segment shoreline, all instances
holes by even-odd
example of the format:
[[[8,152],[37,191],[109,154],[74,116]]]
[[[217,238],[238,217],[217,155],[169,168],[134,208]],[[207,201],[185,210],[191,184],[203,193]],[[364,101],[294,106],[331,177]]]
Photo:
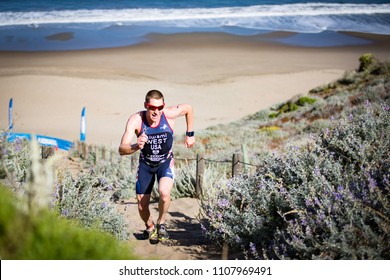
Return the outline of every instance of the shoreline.
[[[276,32],[275,33],[255,36],[237,36],[219,33],[204,33],[163,35],[151,34],[151,41],[132,46],[115,48],[72,51],[18,52],[0,51],[0,104],[1,110],[0,127],[5,128],[8,123],[8,100],[13,97],[14,105],[14,130],[18,132],[35,133],[70,140],[77,140],[79,136],[81,110],[85,105],[87,113],[87,144],[103,144],[117,148],[127,120],[130,114],[142,109],[143,99],[147,91],[153,88],[160,89],[165,95],[167,104],[189,103],[194,106],[195,116],[195,130],[203,129],[212,125],[225,124],[289,99],[299,94],[306,94],[311,89],[331,82],[341,77],[345,71],[357,69],[359,63],[358,58],[364,53],[371,52],[381,60],[390,58],[390,36],[384,35],[347,33],[366,40],[372,40],[373,44],[365,45],[326,47],[299,47],[268,41],[268,39],[283,38],[294,33]],[[183,118],[175,125],[175,134],[178,136],[185,132],[185,123]]]

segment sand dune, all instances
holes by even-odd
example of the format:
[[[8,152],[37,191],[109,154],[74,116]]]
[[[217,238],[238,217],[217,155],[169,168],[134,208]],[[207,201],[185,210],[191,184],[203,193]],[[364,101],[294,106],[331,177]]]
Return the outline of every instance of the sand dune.
[[[79,138],[81,109],[85,106],[87,113],[87,142],[94,144],[103,144],[116,148],[119,143],[126,121],[130,114],[142,109],[143,100],[146,92],[153,88],[161,90],[165,95],[167,104],[189,103],[194,106],[196,130],[221,123],[228,123],[290,98],[298,94],[306,94],[308,90],[333,81],[338,78],[347,70],[356,69],[359,63],[358,58],[362,53],[371,52],[383,60],[390,56],[388,36],[369,36],[374,43],[370,45],[326,48],[310,48],[286,46],[245,37],[217,34],[182,35],[156,36],[152,42],[124,48],[81,51],[57,52],[0,52],[0,106],[1,110],[0,127],[5,128],[8,123],[8,114],[7,110],[9,99],[13,97],[14,107],[14,131],[42,134],[61,138],[73,141]],[[175,128],[176,135],[185,132],[184,120],[179,120]],[[286,36],[279,33],[273,36]]]

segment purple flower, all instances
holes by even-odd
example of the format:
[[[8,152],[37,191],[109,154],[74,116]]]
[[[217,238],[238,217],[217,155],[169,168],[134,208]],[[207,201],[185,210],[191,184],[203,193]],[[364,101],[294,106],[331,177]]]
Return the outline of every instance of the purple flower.
[[[337,192],[332,192],[332,194],[333,194],[336,201],[340,201],[343,197],[342,194],[341,194]]]
[[[15,150],[16,152],[20,152],[22,150],[22,146],[21,143],[16,143],[15,146]]]
[[[250,242],[249,246],[250,250],[253,255],[256,255],[257,253],[256,245],[254,243]]]
[[[201,229],[203,233],[207,233],[207,230],[205,226],[203,225],[205,224],[201,224]]]
[[[325,130],[325,134],[327,137],[330,133],[330,132],[329,128],[326,128]]]
[[[229,206],[230,204],[229,200],[225,199],[222,199],[218,201],[218,203],[219,207],[224,208]]]
[[[307,207],[312,206],[313,206],[313,204],[311,200],[307,198],[305,198],[305,203]]]
[[[258,189],[260,189],[260,190],[265,188],[264,184],[262,182],[259,186],[258,184]]]
[[[101,208],[102,206],[102,210],[103,209],[108,207],[108,203],[107,202],[103,202],[105,203],[102,203]]]
[[[371,177],[368,178],[369,185],[368,185],[370,190],[372,191],[376,188],[377,184],[375,180],[376,179],[374,179]]]
[[[343,199],[343,195],[342,192],[344,191],[344,187],[340,185],[337,188],[337,192],[332,192],[332,194],[337,202],[338,201],[339,201]]]
[[[55,192],[53,193],[53,197],[56,199],[58,199],[60,196],[59,192],[60,188],[60,186],[57,182],[55,185]]]
[[[308,225],[305,230],[306,235],[311,236],[312,234],[312,233],[311,229]]]
[[[69,211],[66,209],[65,208],[62,212],[63,217],[64,216],[68,216],[69,215]]]
[[[314,175],[316,176],[320,176],[320,170],[318,166],[315,166],[314,170],[313,171]]]

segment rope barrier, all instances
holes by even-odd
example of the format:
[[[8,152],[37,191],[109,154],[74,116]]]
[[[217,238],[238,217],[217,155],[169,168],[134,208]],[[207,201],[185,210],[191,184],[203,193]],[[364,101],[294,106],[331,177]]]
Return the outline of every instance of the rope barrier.
[[[220,163],[227,163],[231,164],[233,162],[230,160],[219,160],[209,159],[201,157],[199,160],[203,160],[207,162]],[[194,158],[175,158],[175,161],[195,161],[198,159]],[[241,161],[237,161],[237,163],[239,163],[245,165],[256,167],[260,167],[260,165],[257,165]]]
[[[232,162],[232,160],[226,160],[228,159],[223,160],[215,159],[211,159],[203,157],[198,158],[200,159],[194,158],[179,158],[175,157],[175,161],[184,161],[188,162],[191,161],[198,161],[196,160],[203,161],[212,163],[231,164]],[[260,165],[257,165],[239,160],[234,163],[236,164],[238,163],[243,165],[256,167],[260,167]],[[90,146],[89,144],[88,146]]]

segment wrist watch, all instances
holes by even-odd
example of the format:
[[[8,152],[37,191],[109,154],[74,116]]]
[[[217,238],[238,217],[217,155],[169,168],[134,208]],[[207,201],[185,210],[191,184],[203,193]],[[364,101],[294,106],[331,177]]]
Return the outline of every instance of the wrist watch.
[[[194,135],[194,131],[186,131],[186,136],[191,137],[195,136]]]

